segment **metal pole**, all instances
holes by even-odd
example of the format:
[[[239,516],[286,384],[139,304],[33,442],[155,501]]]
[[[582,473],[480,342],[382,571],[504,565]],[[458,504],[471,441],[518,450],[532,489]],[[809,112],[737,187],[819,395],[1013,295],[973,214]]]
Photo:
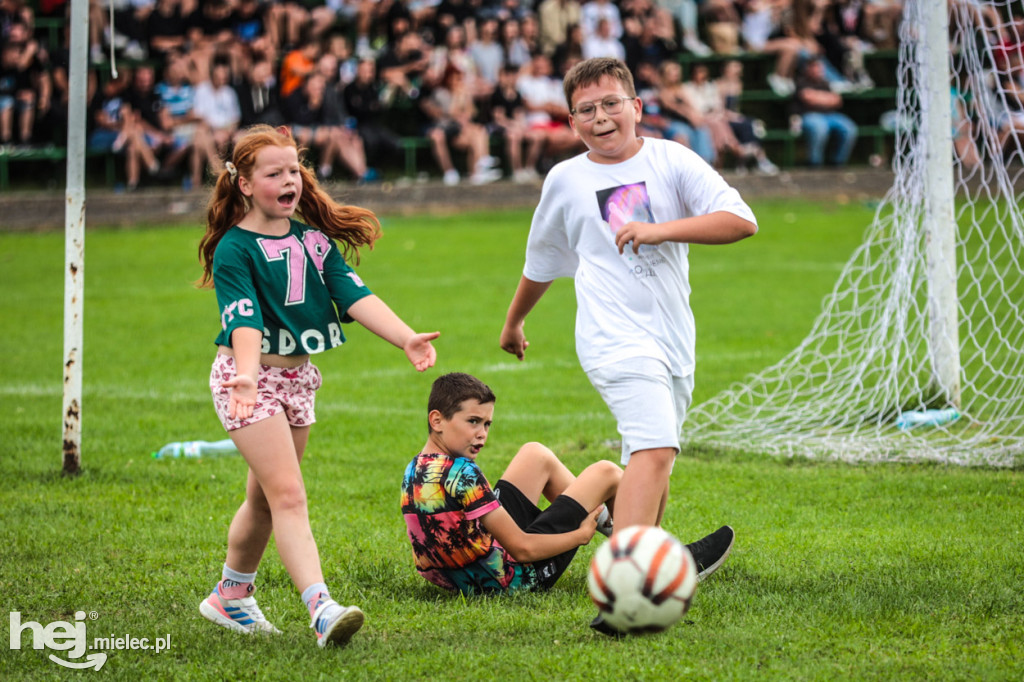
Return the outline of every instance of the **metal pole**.
[[[919,0],[925,3],[919,50],[924,84],[921,138],[926,148],[924,176],[925,203],[924,222],[926,246],[930,348],[934,384],[948,403],[958,407],[961,403],[956,246],[956,225],[954,219],[954,202],[953,155],[951,131],[949,36],[949,15],[946,0]]]
[[[63,398],[63,473],[77,474],[81,467],[82,369],[84,270],[85,194],[84,184],[87,78],[88,0],[71,0],[67,163],[65,205],[65,272]]]

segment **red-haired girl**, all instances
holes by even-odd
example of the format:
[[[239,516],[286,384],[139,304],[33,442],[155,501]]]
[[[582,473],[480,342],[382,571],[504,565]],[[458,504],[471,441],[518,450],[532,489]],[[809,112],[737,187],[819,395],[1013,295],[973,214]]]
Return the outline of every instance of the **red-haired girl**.
[[[314,174],[303,164],[302,151],[286,129],[255,125],[237,140],[232,157],[218,177],[208,209],[207,230],[198,247],[204,270],[200,285],[215,287],[222,325],[209,383],[218,415],[249,467],[245,499],[231,522],[222,579],[199,607],[204,617],[227,628],[244,633],[279,632],[263,615],[252,596],[256,571],[273,530],[281,560],[308,607],[319,646],[345,643],[362,626],[364,615],[357,606],[342,606],[330,598],[308,518],[306,495],[300,465],[314,416],[314,396],[322,377],[308,356],[343,344],[342,321],[354,320],[404,351],[418,372],[433,366],[437,355],[431,343],[440,333],[416,333],[367,288],[346,261],[380,237],[380,225],[372,211],[338,204],[319,187]]]

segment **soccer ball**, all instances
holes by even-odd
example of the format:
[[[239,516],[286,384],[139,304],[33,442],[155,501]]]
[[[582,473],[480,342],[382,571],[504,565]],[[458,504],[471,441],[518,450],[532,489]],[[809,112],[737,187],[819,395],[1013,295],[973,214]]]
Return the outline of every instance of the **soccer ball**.
[[[597,550],[591,562],[588,577],[589,593],[607,624],[621,632],[655,632],[663,630],[678,621],[688,610],[697,586],[697,567],[688,549],[678,540],[660,527],[630,526],[616,533]]]

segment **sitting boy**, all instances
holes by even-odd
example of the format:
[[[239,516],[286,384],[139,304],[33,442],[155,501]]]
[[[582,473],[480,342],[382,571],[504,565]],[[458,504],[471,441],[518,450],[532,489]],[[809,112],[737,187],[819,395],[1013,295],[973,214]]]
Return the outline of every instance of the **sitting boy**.
[[[608,536],[611,532],[610,509],[622,475],[621,467],[609,461],[596,461],[575,478],[551,450],[538,443],[527,443],[518,451],[493,490],[476,462],[492,422],[495,398],[491,389],[473,375],[452,372],[434,380],[428,404],[428,442],[406,468],[402,488],[402,508],[418,572],[430,582],[450,590],[468,594],[551,587],[567,569],[578,547],[588,543],[597,529]],[[542,493],[551,505],[542,511],[536,505]]]

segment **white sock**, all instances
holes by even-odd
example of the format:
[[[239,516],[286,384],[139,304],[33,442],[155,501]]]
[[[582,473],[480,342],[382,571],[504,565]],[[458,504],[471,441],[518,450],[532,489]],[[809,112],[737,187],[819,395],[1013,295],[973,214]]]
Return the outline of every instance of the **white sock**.
[[[601,512],[597,517],[596,521],[597,525],[597,530],[603,534],[610,535],[610,531],[612,526],[612,519],[607,507],[608,506],[604,506]]]

